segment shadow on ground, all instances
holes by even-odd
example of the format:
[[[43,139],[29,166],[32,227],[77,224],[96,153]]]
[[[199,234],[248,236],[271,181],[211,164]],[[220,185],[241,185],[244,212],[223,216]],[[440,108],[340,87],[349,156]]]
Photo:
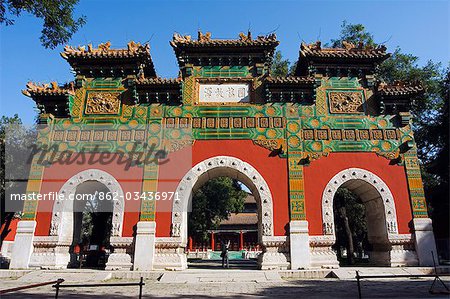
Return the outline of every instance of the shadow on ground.
[[[261,283],[222,283],[166,284],[150,281],[145,285],[143,293],[145,298],[159,297],[164,298],[237,298],[251,296],[256,296],[260,298],[272,298],[276,297],[291,298],[358,298],[356,281],[344,281],[333,279],[322,280],[289,280],[277,284]],[[433,279],[410,279],[404,280],[362,281],[362,292],[363,298],[449,298],[449,295],[430,295],[428,291],[432,283]],[[59,298],[138,298],[138,287],[106,287],[104,288],[86,288],[82,290],[66,289],[61,290]],[[54,298],[55,292],[48,287],[44,287],[39,290],[3,295],[2,298]],[[436,290],[443,290],[442,286]],[[450,281],[446,280],[447,286]]]

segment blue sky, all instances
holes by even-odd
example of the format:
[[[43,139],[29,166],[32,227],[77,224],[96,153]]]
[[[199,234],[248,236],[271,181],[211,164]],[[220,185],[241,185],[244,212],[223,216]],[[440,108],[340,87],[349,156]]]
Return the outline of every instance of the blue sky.
[[[325,42],[339,35],[341,21],[346,20],[352,23],[362,23],[374,34],[376,42],[384,42],[391,52],[399,45],[404,52],[419,56],[423,64],[429,59],[442,62],[447,65],[450,59],[450,1],[211,1],[96,1],[81,0],[76,9],[76,15],[84,14],[87,18],[87,24],[75,34],[69,44],[76,46],[91,43],[96,44],[110,40],[113,47],[125,47],[128,41],[150,42],[152,55],[158,75],[165,77],[176,77],[178,70],[175,57],[169,43],[174,32],[196,36],[197,29],[212,32],[213,38],[236,38],[239,32],[245,32],[250,28],[254,36],[275,31],[281,43],[278,48],[292,62],[297,59],[300,41],[313,42],[319,39]],[[39,39],[42,21],[27,15],[18,18],[14,26],[1,27],[0,36],[0,115],[12,115],[16,113],[27,123],[32,123],[36,114],[32,100],[20,94],[27,81],[45,82],[56,81],[64,83],[73,79],[69,66],[59,55],[63,46],[53,50],[44,49],[40,44]]]

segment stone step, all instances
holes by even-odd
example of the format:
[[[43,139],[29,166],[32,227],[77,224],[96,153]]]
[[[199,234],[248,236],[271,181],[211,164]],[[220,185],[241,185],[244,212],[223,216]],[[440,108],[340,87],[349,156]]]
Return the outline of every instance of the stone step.
[[[222,270],[196,271],[188,270],[181,272],[165,272],[161,277],[159,281],[162,283],[221,283],[244,282],[252,283],[271,282],[280,282],[282,281],[281,277],[277,271],[260,271],[256,270],[252,271],[242,270]]]
[[[19,278],[18,281],[22,281],[27,283],[42,282],[55,280],[61,278],[68,282],[87,282],[104,281],[112,278],[112,273],[108,271],[76,270],[63,270],[59,271],[51,270],[39,270],[37,271],[33,271]]]
[[[411,275],[434,274],[434,268],[430,267],[377,267],[343,267],[338,269],[333,269],[332,271],[335,276],[340,279],[355,279],[356,271],[359,271],[359,275],[363,276],[380,275]]]

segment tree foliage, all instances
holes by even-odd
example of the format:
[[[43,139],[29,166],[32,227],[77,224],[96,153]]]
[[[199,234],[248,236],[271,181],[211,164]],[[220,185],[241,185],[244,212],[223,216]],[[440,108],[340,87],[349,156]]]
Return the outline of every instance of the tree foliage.
[[[347,264],[354,264],[354,254],[355,250],[361,253],[367,243],[367,226],[365,214],[365,207],[358,197],[346,188],[341,187],[337,191],[334,198],[334,209],[336,233],[336,242],[334,246],[338,253],[338,259],[342,258],[341,248],[347,248]]]
[[[3,229],[1,233],[0,247],[2,241],[10,231],[9,226],[14,217],[16,211],[21,211],[23,201],[6,201],[7,194],[22,194],[25,192],[26,182],[19,181],[28,177],[30,166],[26,161],[30,152],[30,145],[34,143],[36,131],[34,127],[28,127],[24,125],[17,114],[12,117],[2,116],[0,119],[0,197],[1,201],[0,203],[1,225],[3,225]]]
[[[339,37],[336,39],[331,39],[330,43],[327,44],[327,46],[336,47],[342,47],[342,41],[349,42],[355,44],[362,43],[366,45],[374,46],[375,44],[372,33],[367,32],[365,26],[362,24],[351,24],[344,20],[341,26],[341,31]]]
[[[290,62],[288,59],[284,59],[282,54],[281,51],[276,51],[274,55],[274,58],[271,67],[271,75],[274,76],[283,76],[283,77],[288,75],[290,68]]]
[[[75,6],[79,0],[0,0],[0,24],[9,25],[13,25],[16,18],[25,13],[31,14],[38,18],[43,20],[43,27],[40,39],[41,43],[44,47],[53,49],[59,45],[68,42],[72,36],[79,28],[85,24],[86,20],[85,16],[75,18],[73,14]]]
[[[208,236],[208,230],[217,229],[222,221],[229,218],[230,214],[242,212],[244,208],[244,203],[247,193],[243,191],[237,181],[227,177],[219,177],[210,180],[194,193],[192,200],[192,211],[189,217],[189,234],[198,236],[201,240],[206,240]]]

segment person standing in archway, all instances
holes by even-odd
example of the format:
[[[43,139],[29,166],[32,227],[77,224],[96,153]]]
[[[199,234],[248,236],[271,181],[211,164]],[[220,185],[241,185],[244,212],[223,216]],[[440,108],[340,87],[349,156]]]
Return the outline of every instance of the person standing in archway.
[[[229,250],[230,242],[229,240],[227,241],[221,241],[221,247],[222,253],[221,251],[222,264],[222,268],[229,268]]]

